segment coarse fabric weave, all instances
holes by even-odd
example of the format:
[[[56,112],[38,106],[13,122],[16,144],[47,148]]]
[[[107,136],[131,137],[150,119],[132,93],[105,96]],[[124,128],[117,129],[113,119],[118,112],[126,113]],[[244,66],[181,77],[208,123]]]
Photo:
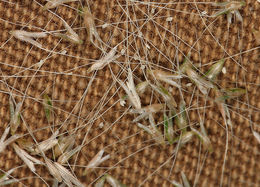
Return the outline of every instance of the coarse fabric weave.
[[[30,128],[38,142],[45,140],[51,136],[53,130],[60,128],[60,132],[72,131],[75,127],[79,127],[76,138],[77,146],[85,139],[85,145],[76,158],[74,156],[70,163],[75,174],[83,184],[93,186],[96,179],[106,172],[128,186],[173,186],[172,180],[181,182],[181,171],[185,173],[191,184],[195,183],[199,186],[219,186],[220,182],[226,146],[226,126],[214,100],[203,100],[197,88],[192,96],[195,86],[185,87],[184,97],[186,102],[195,108],[208,106],[200,111],[205,117],[204,123],[213,146],[213,153],[207,152],[196,138],[177,151],[177,157],[173,156],[176,145],[161,146],[155,143],[151,136],[132,123],[134,115],[125,112],[129,102],[123,108],[118,101],[125,93],[114,80],[111,72],[122,80],[126,79],[127,61],[124,55],[117,59],[118,63],[112,63],[96,73],[87,73],[88,69],[93,62],[103,57],[102,51],[90,43],[78,10],[82,5],[89,6],[95,20],[96,27],[101,39],[106,45],[102,44],[106,52],[121,42],[117,49],[119,54],[123,49],[128,55],[137,82],[144,79],[140,65],[149,62],[155,67],[174,68],[173,64],[181,63],[191,49],[191,62],[201,65],[200,71],[205,72],[211,66],[206,64],[225,58],[226,74],[221,74],[216,81],[221,88],[232,87],[247,88],[247,93],[241,97],[227,101],[233,125],[228,134],[228,148],[222,186],[260,186],[260,145],[253,136],[251,126],[255,131],[260,132],[260,86],[259,49],[253,35],[253,30],[260,30],[260,2],[253,0],[246,1],[246,6],[239,10],[243,18],[243,23],[236,21],[228,27],[226,14],[217,18],[205,17],[202,12],[211,16],[218,7],[209,4],[172,2],[162,0],[152,4],[151,1],[98,0],[68,3],[50,11],[40,9],[47,1],[38,1],[24,0],[20,1],[0,1],[0,65],[1,71],[0,98],[1,135],[10,122],[9,107],[9,97],[11,92],[17,103],[25,98],[21,113],[24,119],[18,133],[26,134]],[[23,179],[17,186],[47,186],[52,184],[52,177],[44,166],[37,166],[37,172],[41,179],[31,172],[28,167],[24,166],[16,170],[12,175],[18,179]],[[49,37],[36,40],[47,50],[43,50],[12,37],[9,32],[18,29],[29,31],[50,31]],[[53,12],[65,20],[79,35],[83,41],[82,45],[73,44],[54,36],[51,31],[64,31],[61,19],[53,14]],[[4,171],[24,164],[9,145],[4,152],[0,154],[0,169]],[[111,154],[111,158],[86,176],[82,176],[85,167],[101,148],[105,148],[105,154]],[[49,123],[45,116],[43,102],[43,94],[49,95],[53,101],[54,117]],[[198,110],[189,110],[190,124],[199,123]],[[142,104],[149,105],[151,96],[142,96]],[[173,88],[173,94],[178,104],[180,100],[178,91]],[[42,66],[37,65],[41,60],[45,60]],[[65,55],[50,52],[64,52],[66,50]],[[185,85],[191,81],[186,80],[181,84]],[[122,66],[125,70],[122,74]],[[100,127],[102,121],[104,126]],[[160,114],[156,117],[161,118]]]

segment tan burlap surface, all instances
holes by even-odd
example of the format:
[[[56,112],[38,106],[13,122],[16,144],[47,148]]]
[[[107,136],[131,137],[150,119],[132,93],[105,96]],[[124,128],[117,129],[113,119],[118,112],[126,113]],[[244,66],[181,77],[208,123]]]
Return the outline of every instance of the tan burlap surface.
[[[85,92],[93,74],[86,71],[90,63],[100,58],[103,53],[87,41],[86,32],[82,27],[82,19],[77,13],[80,3],[69,3],[71,7],[61,6],[53,11],[71,25],[84,41],[83,45],[74,45],[51,35],[44,39],[37,40],[48,50],[58,51],[66,49],[68,55],[52,54],[29,44],[10,37],[9,31],[22,28],[27,31],[41,31],[39,28],[49,31],[64,29],[59,18],[47,11],[41,11],[40,4],[44,5],[46,1],[37,1],[23,0],[10,3],[0,0],[0,66],[1,70],[0,97],[0,135],[7,126],[10,120],[9,111],[9,93],[12,93],[17,102],[26,97],[23,106],[22,114],[24,121],[18,133],[28,133],[27,128],[32,130],[37,141],[46,140],[51,134],[51,129],[56,129],[62,125],[61,131],[66,132],[76,127],[87,126],[77,131],[77,144],[80,145],[87,131],[86,143],[75,162],[71,163],[77,177],[85,184],[93,185],[93,181],[105,172],[110,174],[129,186],[137,186],[145,180],[144,186],[172,186],[170,180],[181,181],[180,172],[184,171],[192,185],[196,181],[198,186],[218,186],[220,182],[226,144],[226,132],[222,118],[214,102],[208,100],[205,112],[205,125],[214,148],[213,152],[209,154],[204,149],[200,149],[200,143],[198,139],[194,139],[179,151],[175,161],[173,154],[174,146],[158,146],[147,133],[141,131],[132,121],[134,115],[124,114],[126,107],[122,107],[117,101],[124,93],[112,79],[110,66],[115,75],[121,71],[119,65],[114,63],[97,72],[92,84]],[[94,16],[98,31],[102,40],[111,47],[115,46],[129,35],[128,44],[124,42],[118,48],[119,52],[124,46],[129,45],[128,53],[130,60],[138,69],[133,73],[137,76],[141,73],[140,67],[141,61],[131,58],[136,54],[144,61],[169,68],[173,67],[170,61],[176,64],[176,59],[181,62],[194,43],[198,40],[191,54],[192,62],[204,64],[225,58],[227,73],[220,76],[216,82],[222,87],[245,87],[249,94],[236,99],[228,101],[233,124],[233,132],[229,131],[229,141],[223,181],[223,186],[260,186],[260,164],[259,145],[253,136],[249,124],[259,133],[260,88],[259,49],[255,49],[257,46],[252,33],[252,29],[259,30],[260,3],[255,0],[246,1],[246,6],[240,11],[243,17],[243,23],[233,23],[228,30],[226,17],[222,16],[216,20],[212,18],[202,19],[198,14],[195,4],[180,4],[148,6],[137,2],[112,0],[96,0],[87,2]],[[45,182],[31,172],[26,166],[18,168],[12,176],[22,179],[18,186],[45,186]],[[106,154],[111,154],[111,158],[94,171],[86,176],[81,175],[88,162],[100,149],[105,147]],[[9,146],[0,156],[0,169],[5,171],[24,164]],[[52,98],[55,111],[55,118],[50,123],[46,120],[42,103],[44,92]],[[36,171],[48,184],[52,184],[51,177],[44,166],[39,166]],[[198,8],[201,12],[206,11],[210,16],[216,7],[209,5],[198,4]],[[198,113],[195,109],[189,111],[190,122],[199,122]],[[197,104],[198,90],[190,104],[202,108],[205,104],[202,100]],[[194,87],[189,88],[184,100],[189,103]],[[48,57],[41,68],[33,65]],[[125,58],[121,57],[117,60],[125,67]],[[144,104],[149,104],[150,96],[142,99]],[[170,23],[165,20],[168,16],[174,17]],[[100,27],[105,23],[114,23],[104,28]],[[205,72],[210,66],[204,66],[200,69]],[[178,92],[173,91],[173,95],[178,99]],[[101,122],[105,123],[103,129],[98,126]],[[129,24],[129,19],[137,21]],[[142,36],[138,37],[138,31],[142,32]],[[139,76],[139,80],[145,80]],[[125,16],[128,11],[129,17]],[[170,1],[159,1],[166,3]],[[155,12],[151,13],[153,7]],[[179,48],[178,53],[175,46]]]

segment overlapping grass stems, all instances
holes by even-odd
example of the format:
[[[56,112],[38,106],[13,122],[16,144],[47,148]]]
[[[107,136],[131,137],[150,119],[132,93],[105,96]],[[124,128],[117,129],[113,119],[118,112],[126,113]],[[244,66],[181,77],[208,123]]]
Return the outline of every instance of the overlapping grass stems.
[[[235,87],[221,88],[218,82],[222,80],[220,76],[228,76],[225,65],[226,57],[210,64],[208,71],[203,72],[201,65],[191,60],[192,52],[185,54],[182,62],[174,61],[175,65],[173,69],[156,65],[151,62],[144,62],[143,58],[137,52],[134,58],[142,64],[133,68],[128,52],[130,44],[129,36],[113,47],[103,41],[95,26],[95,18],[91,12],[89,1],[83,2],[75,0],[50,0],[44,5],[34,2],[41,6],[41,11],[48,11],[61,20],[65,30],[61,31],[48,31],[43,29],[39,32],[33,32],[28,29],[13,30],[9,32],[15,40],[19,40],[30,44],[53,55],[68,55],[65,49],[59,52],[52,50],[45,49],[41,42],[49,35],[69,42],[73,45],[84,45],[84,40],[103,52],[104,56],[89,65],[87,72],[94,79],[97,71],[101,71],[115,62],[121,69],[121,74],[115,75],[112,70],[110,75],[114,82],[112,86],[119,87],[123,95],[117,94],[113,95],[124,110],[123,115],[130,114],[133,118],[132,123],[139,128],[140,132],[145,131],[152,140],[154,145],[164,147],[175,146],[172,158],[176,155],[178,151],[197,138],[206,151],[210,153],[215,151],[204,124],[205,119],[199,114],[198,121],[191,123],[189,115],[192,106],[185,101],[185,93],[190,86],[200,92],[193,92],[191,96],[203,97],[215,103],[218,108],[215,112],[220,113],[223,119],[222,123],[226,130],[226,147],[219,184],[222,185],[225,168],[225,160],[229,146],[228,138],[233,127],[230,109],[226,103],[228,100],[235,99],[247,94],[246,88]],[[13,148],[14,152],[24,163],[23,167],[27,167],[47,185],[60,186],[87,186],[74,173],[75,163],[82,148],[86,147],[86,138],[88,134],[84,133],[83,129],[89,129],[93,127],[87,123],[77,127],[72,131],[62,128],[52,129],[52,136],[43,141],[38,142],[30,129],[24,134],[18,133],[18,129],[25,123],[22,112],[25,96],[21,102],[16,102],[15,96],[10,90],[10,122],[0,138],[0,154],[9,146]],[[243,22],[243,16],[239,11],[247,4],[243,1],[230,1],[219,3],[210,2],[203,4],[222,8],[211,15],[205,14],[197,14],[203,19],[227,16],[228,27],[237,26],[236,24],[232,25],[232,14],[236,16],[236,21]],[[65,20],[52,10],[60,6],[66,6],[74,9],[87,33],[86,39],[81,38],[76,31]],[[103,147],[88,163],[84,168],[82,175],[87,177],[101,165],[105,166],[107,161],[111,158],[114,152],[108,152]],[[107,183],[113,186],[125,186],[108,171],[98,177],[90,184],[100,187]],[[50,96],[46,93],[42,96],[45,115],[49,124],[55,119],[55,106]],[[0,185],[22,183],[22,180],[12,175],[20,166],[6,171],[0,170],[4,173],[0,178]],[[187,187],[197,183],[188,180],[185,173],[181,171],[181,178],[167,179],[172,185]],[[127,17],[131,19],[127,12],[127,6],[142,4],[149,5],[149,3],[140,1],[130,0],[123,6],[118,2]],[[45,166],[52,178],[47,180],[37,174],[38,166]],[[167,7],[167,3],[150,3],[153,7],[150,12],[156,15],[155,10],[159,6]],[[168,159],[158,168],[146,177],[140,185],[144,183],[169,161]],[[252,134],[260,144],[260,134],[251,126]],[[81,132],[85,137],[79,146],[75,141]],[[35,64],[38,71],[49,57]],[[259,45],[259,31],[253,30],[257,45]],[[143,34],[137,26],[137,31],[129,35],[138,35],[141,39]],[[152,98],[150,104],[144,104],[144,96]],[[148,42],[144,42],[146,50],[150,49]],[[173,17],[165,17],[167,22],[172,21]],[[118,23],[104,23],[104,28],[110,25]],[[142,75],[135,73],[139,67]],[[120,63],[116,60],[123,58],[124,63]],[[205,115],[206,106],[197,106],[203,108]],[[79,7],[70,7],[71,3]],[[127,80],[122,79],[126,74]],[[99,111],[92,116],[99,115]],[[176,90],[175,96],[171,94]],[[99,128],[104,128],[102,123]],[[189,2],[194,4],[198,8],[195,2]],[[183,85],[185,81],[190,83]],[[179,50],[177,45],[175,50]],[[173,4],[178,2],[169,2]],[[196,2],[199,4],[204,2]],[[32,78],[36,76],[36,72]]]

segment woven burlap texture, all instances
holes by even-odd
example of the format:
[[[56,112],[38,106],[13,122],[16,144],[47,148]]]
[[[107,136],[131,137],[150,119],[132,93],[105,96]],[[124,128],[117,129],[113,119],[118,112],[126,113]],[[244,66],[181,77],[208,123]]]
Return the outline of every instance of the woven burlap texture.
[[[133,115],[124,114],[125,108],[118,103],[118,99],[124,95],[123,89],[113,95],[119,87],[113,80],[111,69],[116,76],[120,69],[120,65],[112,64],[97,72],[90,88],[85,92],[93,74],[86,72],[90,64],[102,56],[101,50],[98,49],[87,40],[87,34],[82,25],[82,19],[79,15],[77,9],[81,6],[79,2],[69,3],[70,7],[62,6],[51,10],[71,25],[84,41],[83,45],[75,45],[50,35],[46,38],[38,40],[47,50],[59,51],[66,49],[66,55],[53,54],[13,38],[9,39],[11,30],[22,29],[29,31],[40,31],[39,27],[48,31],[60,30],[64,29],[60,18],[48,11],[42,11],[40,5],[44,5],[46,1],[24,1],[0,2],[0,45],[1,91],[0,96],[1,100],[0,111],[1,120],[0,135],[10,122],[9,109],[9,93],[12,93],[17,102],[22,100],[26,96],[23,106],[22,115],[25,121],[19,129],[19,133],[28,133],[27,127],[33,131],[38,142],[44,140],[51,136],[51,128],[56,129],[61,125],[69,131],[78,126],[88,124],[85,128],[81,129],[76,138],[78,146],[88,131],[86,144],[80,153],[75,163],[75,174],[82,183],[93,185],[93,181],[105,172],[110,174],[128,186],[137,186],[145,180],[143,186],[172,186],[171,180],[181,181],[180,172],[184,171],[192,185],[197,180],[197,186],[219,186],[226,144],[226,132],[222,117],[213,101],[209,101],[205,114],[205,125],[214,149],[213,153],[207,153],[205,149],[200,150],[200,143],[198,139],[194,139],[179,151],[175,161],[172,156],[175,146],[157,146],[150,135],[142,131],[132,122]],[[253,136],[250,126],[259,132],[260,84],[259,52],[251,30],[260,30],[259,17],[260,11],[258,2],[254,0],[247,1],[245,7],[240,11],[243,17],[243,23],[236,22],[228,27],[225,14],[217,19],[200,17],[194,3],[181,3],[169,5],[161,4],[147,5],[143,3],[128,1],[105,0],[81,2],[89,6],[95,20],[100,37],[107,45],[114,47],[128,36],[128,53],[131,58],[132,68],[137,67],[134,73],[138,77],[142,72],[140,68],[141,60],[149,61],[155,65],[172,68],[170,61],[175,63],[177,58],[181,63],[195,41],[194,49],[198,52],[191,51],[191,60],[196,63],[204,64],[218,60],[222,57],[226,58],[225,66],[227,73],[220,76],[217,82],[222,88],[229,87],[243,87],[247,89],[247,95],[243,96],[237,100],[228,101],[228,105],[232,109],[231,116],[233,124],[232,135],[229,131],[229,145],[226,161],[223,182],[223,186],[260,186],[260,164],[259,145]],[[106,154],[111,153],[111,158],[87,176],[81,176],[84,168],[77,165],[86,166],[89,161],[100,149],[106,147]],[[48,186],[31,172],[25,165],[16,170],[13,174],[17,179],[24,178],[18,185],[23,186]],[[0,156],[0,169],[6,171],[23,163],[11,148],[7,148]],[[43,94],[48,94],[52,99],[56,117],[49,124],[46,119],[43,106]],[[51,177],[44,166],[39,166],[36,171],[48,184],[52,184]],[[216,7],[207,4],[198,4],[198,9],[212,15]],[[198,112],[192,109],[189,113],[190,122],[198,122]],[[185,98],[186,103],[191,102],[191,94],[194,87],[187,88],[189,93]],[[204,106],[203,100],[197,105],[197,100],[193,98],[191,105]],[[42,67],[32,66],[46,58]],[[120,53],[126,43],[122,43],[117,47]],[[147,105],[150,101],[150,98],[143,98],[143,103]],[[125,58],[119,59],[121,66],[125,66]],[[104,28],[100,27],[106,23],[114,23]],[[142,59],[136,60],[132,57],[137,54]],[[210,66],[202,66],[201,70],[205,71]],[[105,123],[103,129],[98,126],[101,122]],[[173,17],[172,21],[166,21],[166,17]],[[178,99],[177,92],[173,91],[173,95]],[[159,1],[163,4],[169,1]],[[135,20],[134,24],[128,21]],[[234,56],[232,60],[228,55]],[[154,172],[153,176],[146,178]],[[138,37],[139,32],[143,35]],[[125,12],[130,13],[128,17]],[[217,40],[212,37],[211,32]],[[199,172],[201,176],[196,177]]]

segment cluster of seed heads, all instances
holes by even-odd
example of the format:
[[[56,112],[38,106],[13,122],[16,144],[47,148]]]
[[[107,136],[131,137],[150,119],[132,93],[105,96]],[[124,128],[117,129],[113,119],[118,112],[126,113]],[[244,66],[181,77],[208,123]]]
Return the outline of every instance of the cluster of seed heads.
[[[208,71],[203,73],[187,56],[180,66],[174,73],[159,69],[154,69],[146,67],[142,68],[145,72],[146,80],[135,83],[133,71],[129,65],[127,72],[127,81],[120,80],[113,75],[111,75],[124,91],[125,95],[119,99],[122,107],[128,103],[130,110],[130,114],[134,115],[133,123],[150,135],[159,146],[170,146],[173,144],[178,145],[178,150],[197,136],[205,148],[211,152],[215,151],[202,120],[194,125],[190,125],[186,104],[183,98],[178,103],[169,90],[168,87],[174,87],[180,90],[182,89],[181,80],[187,78],[190,82],[188,86],[194,85],[199,90],[201,94],[206,96],[210,92],[214,92],[215,98],[211,98],[217,105],[225,126],[232,128],[232,122],[229,110],[226,104],[226,100],[239,97],[247,92],[242,88],[229,88],[221,89],[215,81],[220,73],[226,74],[225,64],[225,60],[221,59],[210,67]],[[79,146],[75,146],[75,136],[71,134],[66,134],[62,133],[58,130],[54,132],[52,136],[41,142],[32,142],[24,138],[23,134],[18,134],[17,131],[21,124],[22,116],[21,112],[22,106],[22,102],[16,104],[11,95],[10,102],[10,124],[5,130],[0,140],[0,155],[9,144],[21,159],[33,173],[36,173],[36,168],[39,165],[44,165],[52,176],[54,181],[53,185],[57,187],[59,183],[69,186],[84,186],[77,178],[65,165],[77,153],[81,150],[84,145]],[[20,40],[31,44],[43,50],[43,46],[36,40],[39,38],[45,38],[49,33],[55,37],[59,37],[74,44],[82,45],[83,41],[79,36],[69,25],[66,21],[59,17],[62,22],[66,32],[30,32],[22,30],[15,30],[10,32],[11,35]],[[102,48],[103,41],[99,36],[95,26],[94,18],[89,9],[85,7],[78,12],[83,17],[83,24],[87,31],[88,35],[88,41],[98,48]],[[237,20],[242,22],[243,20],[239,10],[245,5],[245,1],[229,1],[221,3],[213,3],[214,6],[218,6],[222,8],[210,17],[217,17],[223,14],[227,14],[228,24],[232,23],[232,14],[235,14]],[[90,73],[101,70],[109,64],[122,56],[125,52],[117,53],[117,46],[110,49],[104,57],[94,62],[89,68],[87,72]],[[86,175],[100,165],[110,158],[110,154],[104,155],[105,150],[101,149],[88,164],[85,168],[83,175]],[[95,187],[103,187],[105,182],[109,183],[112,187],[125,186],[109,174],[104,174],[96,183]],[[154,93],[165,101],[162,103],[152,103],[144,107],[141,97],[146,93]],[[44,108],[46,117],[49,122],[52,119],[53,105],[49,96],[44,94]],[[48,0],[42,10],[52,9],[66,3],[77,1],[78,0]],[[12,173],[16,169],[11,169],[0,177],[0,185],[5,185],[18,182],[18,180],[10,177]],[[190,186],[189,182],[183,172],[181,172],[182,184],[176,181],[171,182],[176,186]],[[157,113],[163,114],[163,124],[156,124],[154,116]],[[254,137],[260,142],[260,134],[253,130]],[[259,31],[253,31],[253,32],[259,45]],[[53,150],[53,156],[48,158],[46,153],[49,150]],[[172,21],[173,17],[169,17],[166,21]],[[199,125],[199,129],[195,128]]]

